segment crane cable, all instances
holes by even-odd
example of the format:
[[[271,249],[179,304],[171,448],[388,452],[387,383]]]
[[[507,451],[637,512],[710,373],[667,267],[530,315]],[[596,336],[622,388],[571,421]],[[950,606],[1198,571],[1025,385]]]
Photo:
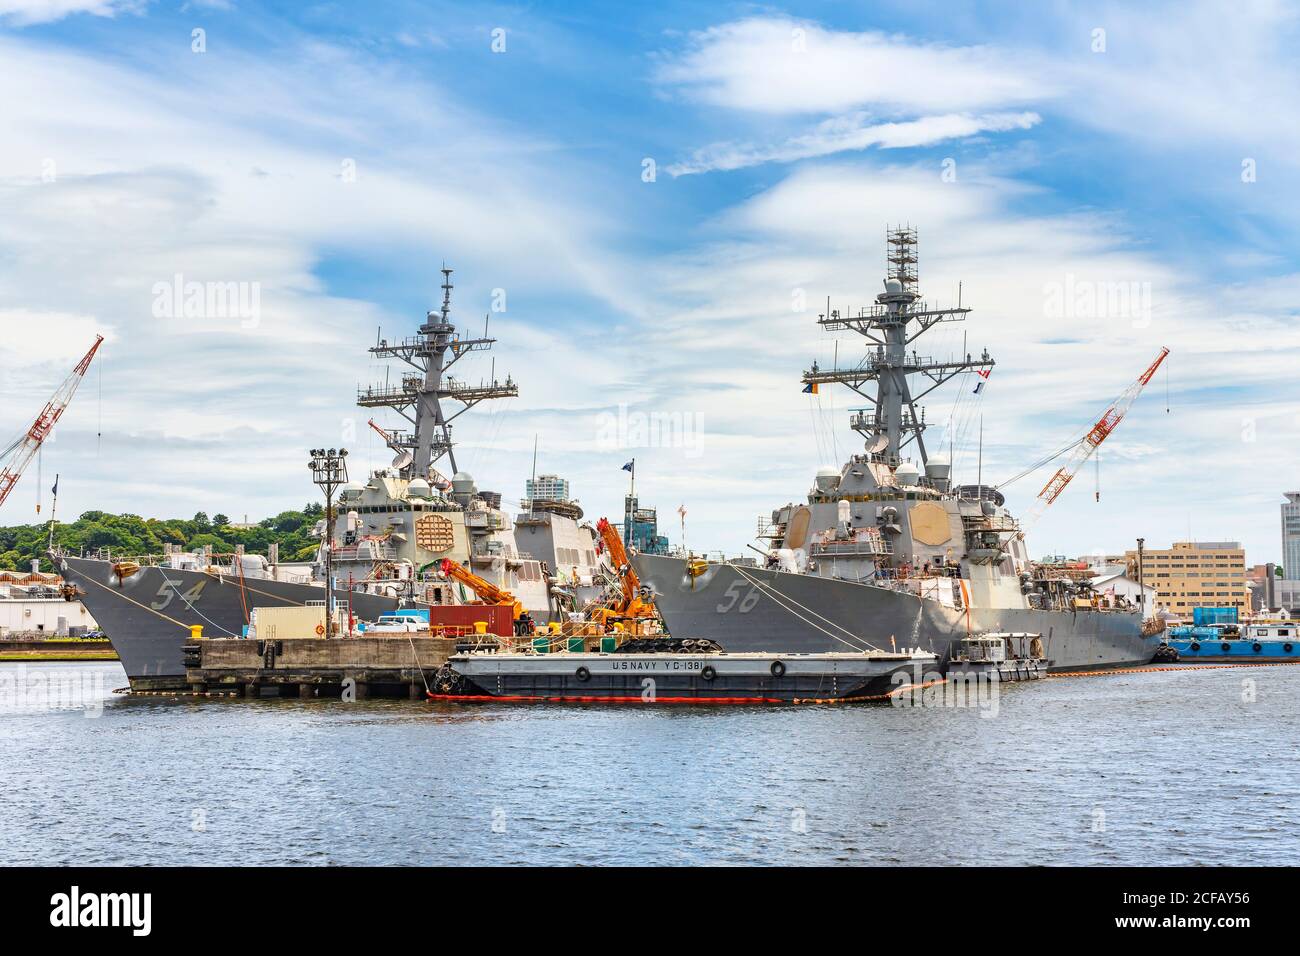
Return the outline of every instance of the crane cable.
[[[1044,466],[1084,442],[1087,436],[1085,435],[1080,437],[1040,460],[1014,476],[994,486],[995,489],[1000,490]]]
[[[751,577],[740,565],[731,565],[738,575],[767,594],[774,602],[806,623],[829,636],[833,639],[859,652],[863,651],[862,644],[873,650],[883,650],[864,638],[859,637],[847,629],[801,604],[790,596],[778,591],[770,585]],[[846,641],[782,602],[783,600],[829,624],[853,638],[858,644]]]

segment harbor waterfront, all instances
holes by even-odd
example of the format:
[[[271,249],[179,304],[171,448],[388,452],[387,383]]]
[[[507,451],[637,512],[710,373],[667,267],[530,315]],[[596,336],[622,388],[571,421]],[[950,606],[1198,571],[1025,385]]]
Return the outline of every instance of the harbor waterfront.
[[[0,815],[0,862],[6,865],[281,864],[682,864],[1143,865],[1300,864],[1300,758],[1285,731],[1300,719],[1300,668],[1289,665],[1158,670],[1044,680],[1001,687],[996,708],[854,706],[826,707],[625,708],[597,706],[532,707],[392,701],[267,700],[252,702],[125,697],[111,693],[127,681],[118,664],[1,664],[0,678],[6,797]],[[16,689],[41,679],[99,691],[89,713],[26,705]]]

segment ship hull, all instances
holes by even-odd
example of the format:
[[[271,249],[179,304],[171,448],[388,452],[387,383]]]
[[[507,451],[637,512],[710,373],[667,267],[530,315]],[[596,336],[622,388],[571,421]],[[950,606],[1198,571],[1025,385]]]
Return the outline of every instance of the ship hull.
[[[256,607],[299,606],[324,600],[325,592],[322,586],[258,579],[241,580],[230,575],[148,566],[120,581],[108,561],[62,556],[55,559],[65,579],[78,587],[82,602],[105,633],[119,657],[133,689],[173,689],[186,687],[182,648],[191,638],[191,626],[202,625],[204,637],[240,637],[247,622],[247,612]],[[400,605],[396,598],[335,589],[337,602],[351,602],[355,617],[370,621]]]
[[[692,577],[683,558],[638,554],[631,559],[643,585],[649,587],[666,626],[674,638],[715,639],[727,652],[819,653],[874,648],[887,651],[919,648],[947,662],[962,639],[973,633],[1039,633],[1053,672],[1091,670],[1144,664],[1151,660],[1160,638],[1141,635],[1141,615],[1136,612],[1080,610],[1076,612],[1010,608],[953,608],[934,600],[869,584],[727,564],[710,564],[702,574]]]

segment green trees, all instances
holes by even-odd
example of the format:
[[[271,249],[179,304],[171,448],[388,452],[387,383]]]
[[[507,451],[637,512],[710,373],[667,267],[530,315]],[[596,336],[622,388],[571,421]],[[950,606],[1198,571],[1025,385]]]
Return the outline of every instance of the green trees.
[[[317,504],[314,511],[285,511],[250,528],[231,528],[225,515],[218,514],[212,521],[202,511],[190,519],[160,519],[128,514],[114,515],[99,511],[87,511],[72,523],[56,523],[54,538],[56,545],[72,552],[111,548],[114,554],[129,556],[161,553],[167,543],[189,551],[207,545],[216,553],[231,553],[241,544],[248,554],[267,554],[271,543],[278,544],[281,560],[311,560],[317,544],[309,535],[320,515],[321,507]],[[0,570],[28,571],[33,559],[41,559],[42,570],[52,571],[51,563],[45,555],[49,525],[44,523],[0,528]]]

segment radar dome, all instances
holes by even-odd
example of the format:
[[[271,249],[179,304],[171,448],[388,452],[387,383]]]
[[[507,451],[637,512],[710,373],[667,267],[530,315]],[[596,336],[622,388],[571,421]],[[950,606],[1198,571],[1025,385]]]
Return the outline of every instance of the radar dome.
[[[431,489],[429,483],[422,478],[417,477],[411,480],[407,487],[407,493],[408,497],[421,497],[426,498],[431,496]]]
[[[910,461],[904,461],[895,468],[895,476],[900,486],[906,486],[915,485],[919,479],[920,474],[916,465]]]
[[[366,487],[366,485],[360,482],[352,481],[343,485],[340,491],[340,498],[344,498],[359,497]]]
[[[925,470],[927,477],[940,480],[949,478],[950,473],[950,464],[947,458],[941,455],[935,455],[928,459]]]
[[[839,485],[841,474],[839,469],[831,466],[824,466],[818,469],[815,479],[815,487],[819,490],[823,492],[833,491]]]
[[[899,279],[892,277],[885,280],[885,288],[887,293],[892,294],[902,293],[903,288],[902,283]]]

